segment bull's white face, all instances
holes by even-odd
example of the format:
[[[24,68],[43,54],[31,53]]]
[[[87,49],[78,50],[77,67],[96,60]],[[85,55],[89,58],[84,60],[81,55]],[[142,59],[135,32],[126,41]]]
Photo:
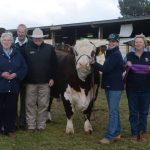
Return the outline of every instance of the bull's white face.
[[[95,59],[95,57],[96,47],[87,40],[83,40],[85,41],[81,41],[77,42],[74,48],[75,59],[76,61],[76,66],[78,77],[83,81],[85,81],[86,77],[91,73],[91,65],[90,65],[93,59]]]

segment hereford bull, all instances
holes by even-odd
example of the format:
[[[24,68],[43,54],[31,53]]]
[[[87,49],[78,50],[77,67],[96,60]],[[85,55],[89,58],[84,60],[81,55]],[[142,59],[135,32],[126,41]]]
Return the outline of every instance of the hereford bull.
[[[73,49],[73,53],[64,52],[62,51],[56,50],[56,54],[58,61],[58,65],[56,77],[56,81],[55,85],[52,89],[51,95],[54,97],[58,97],[60,96],[63,102],[67,118],[66,133],[69,134],[74,134],[74,129],[72,119],[73,119],[73,115],[75,110],[78,110],[83,113],[85,117],[84,130],[87,133],[92,133],[93,130],[90,122],[90,118],[94,101],[95,101],[97,96],[100,78],[99,76],[99,72],[95,70],[94,69],[91,65],[91,63],[96,56],[95,57],[96,52],[96,48],[93,44],[86,40],[85,41],[81,41],[76,44]]]

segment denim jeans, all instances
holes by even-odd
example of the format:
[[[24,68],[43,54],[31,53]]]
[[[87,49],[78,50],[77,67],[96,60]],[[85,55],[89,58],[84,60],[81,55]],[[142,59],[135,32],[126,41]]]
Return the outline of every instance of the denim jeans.
[[[109,118],[107,132],[105,138],[106,138],[111,141],[112,139],[113,141],[113,138],[119,135],[121,131],[120,120],[119,105],[121,97],[122,91],[115,91],[109,90],[105,90],[105,92],[107,100],[109,112]]]
[[[132,91],[127,91],[128,104],[129,108],[129,119],[131,127],[131,132],[132,136],[137,136],[139,132],[145,133],[146,132],[147,124],[147,118],[149,110],[150,98],[150,92]]]

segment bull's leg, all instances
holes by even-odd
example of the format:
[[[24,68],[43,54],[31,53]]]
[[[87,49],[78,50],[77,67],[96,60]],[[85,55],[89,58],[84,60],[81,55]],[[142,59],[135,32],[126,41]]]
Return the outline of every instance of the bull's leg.
[[[51,121],[52,120],[51,113],[51,107],[53,99],[53,97],[50,97],[49,105],[47,111],[47,122]]]
[[[72,118],[69,119],[67,118],[66,132],[68,134],[74,134],[74,129],[73,125]]]
[[[50,99],[48,109],[47,111],[50,111],[51,110],[52,100],[53,102],[53,97],[50,97]]]
[[[87,109],[83,112],[85,117],[84,129],[85,133],[91,134],[93,131],[92,125],[91,125],[90,121],[90,117],[92,112],[93,104],[94,101],[91,101]]]
[[[67,118],[66,132],[68,134],[74,134],[74,129],[72,119],[73,113],[71,104],[69,100],[67,100],[63,97],[62,96],[63,103],[65,110]]]

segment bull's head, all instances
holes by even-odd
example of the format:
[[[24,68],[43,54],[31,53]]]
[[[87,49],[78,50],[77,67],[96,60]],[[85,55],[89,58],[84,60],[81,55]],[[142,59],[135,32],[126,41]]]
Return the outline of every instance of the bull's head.
[[[77,42],[75,46],[74,47],[74,51],[76,63],[76,68],[78,76],[82,81],[85,81],[86,77],[91,73],[91,63],[93,60],[93,59],[95,60],[96,49],[95,45],[93,45],[90,41],[86,40],[81,41]]]

